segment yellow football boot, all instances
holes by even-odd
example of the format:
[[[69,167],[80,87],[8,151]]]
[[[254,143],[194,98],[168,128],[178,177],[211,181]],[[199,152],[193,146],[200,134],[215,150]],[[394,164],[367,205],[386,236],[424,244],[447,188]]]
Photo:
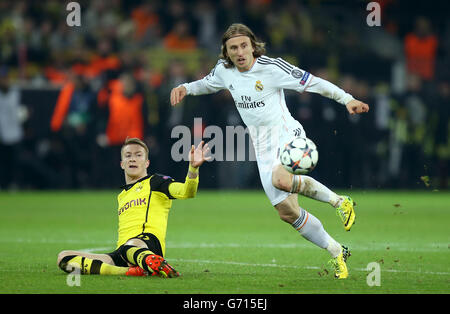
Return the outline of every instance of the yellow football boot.
[[[351,228],[355,221],[355,217],[356,217],[354,209],[354,206],[356,206],[356,203],[348,196],[344,196],[344,199],[338,208],[336,208],[336,212],[337,214],[341,219],[344,225],[344,229],[349,232]]]
[[[335,274],[335,278],[340,279],[346,279],[348,276],[348,271],[347,267],[346,262],[348,258],[351,254],[347,247],[343,246],[342,245],[342,250],[340,254],[335,258],[332,259],[328,262],[334,267]]]

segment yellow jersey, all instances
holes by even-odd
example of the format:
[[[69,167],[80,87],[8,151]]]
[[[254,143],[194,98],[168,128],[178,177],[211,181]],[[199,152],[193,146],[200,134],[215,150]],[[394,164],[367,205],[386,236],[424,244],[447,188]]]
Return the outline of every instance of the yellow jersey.
[[[151,233],[155,235],[160,242],[163,254],[165,254],[165,242],[169,212],[171,208],[173,199],[183,199],[195,197],[199,183],[198,175],[195,179],[191,179],[187,176],[184,183],[176,182],[170,177],[156,174],[145,177],[131,184],[123,186],[123,190],[118,196],[118,236],[117,247],[121,246],[128,240],[142,233]]]

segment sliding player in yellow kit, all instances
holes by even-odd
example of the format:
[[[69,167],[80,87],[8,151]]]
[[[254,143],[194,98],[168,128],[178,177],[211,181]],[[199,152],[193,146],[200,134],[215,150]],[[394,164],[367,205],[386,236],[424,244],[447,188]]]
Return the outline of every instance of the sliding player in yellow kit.
[[[176,182],[170,177],[157,174],[147,175],[147,169],[150,163],[148,159],[148,148],[144,142],[136,138],[131,138],[126,140],[121,149],[121,167],[124,171],[126,184],[118,197],[118,210],[119,222],[117,247],[114,252],[105,254],[94,254],[76,251],[63,251],[58,254],[57,264],[62,270],[68,272],[78,268],[81,274],[122,275],[140,276],[149,275],[156,275],[162,277],[176,277],[180,274],[164,260],[165,250],[165,241],[169,211],[172,205],[172,199],[183,199],[195,197],[197,191],[199,179],[199,168],[205,160],[210,160],[205,155],[209,149],[207,144],[200,143],[196,148],[192,145],[189,157],[189,170],[184,183]]]

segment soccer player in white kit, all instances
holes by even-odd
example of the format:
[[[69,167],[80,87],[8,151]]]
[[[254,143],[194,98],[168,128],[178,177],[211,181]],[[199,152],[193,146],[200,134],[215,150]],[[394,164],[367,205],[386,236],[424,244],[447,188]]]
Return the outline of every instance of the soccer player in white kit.
[[[298,205],[298,193],[319,201],[327,202],[335,208],[344,225],[345,230],[349,231],[355,220],[354,203],[350,197],[338,195],[310,176],[291,174],[282,167],[279,160],[280,148],[297,136],[306,137],[306,133],[300,123],[292,117],[285,104],[284,89],[290,89],[299,92],[313,92],[332,99],[345,106],[350,114],[358,114],[369,111],[368,105],[355,99],[337,86],[289,63],[280,58],[275,59],[265,56],[264,43],[259,41],[248,27],[242,24],[232,24],[222,36],[222,53],[218,62],[209,75],[199,80],[181,85],[172,89],[170,97],[171,105],[175,106],[187,95],[200,95],[214,93],[226,88],[230,92],[242,119],[248,128],[254,147],[259,173],[264,190],[282,220],[290,224],[306,239],[329,252],[332,257],[331,261],[335,269],[335,277],[340,279],[347,278],[348,272],[346,261],[350,253],[348,249],[335,241],[324,229],[322,223],[314,216]]]

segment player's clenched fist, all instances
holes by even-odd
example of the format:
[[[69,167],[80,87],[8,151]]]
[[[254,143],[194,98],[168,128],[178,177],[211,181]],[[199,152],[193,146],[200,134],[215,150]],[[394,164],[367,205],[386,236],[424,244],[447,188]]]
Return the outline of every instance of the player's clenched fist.
[[[364,113],[369,111],[369,105],[358,100],[354,99],[352,100],[346,104],[346,107],[349,113],[352,114],[357,114]]]
[[[171,105],[174,106],[181,102],[184,97],[186,96],[187,92],[185,87],[183,86],[179,86],[177,87],[172,89],[171,92],[170,97]]]

